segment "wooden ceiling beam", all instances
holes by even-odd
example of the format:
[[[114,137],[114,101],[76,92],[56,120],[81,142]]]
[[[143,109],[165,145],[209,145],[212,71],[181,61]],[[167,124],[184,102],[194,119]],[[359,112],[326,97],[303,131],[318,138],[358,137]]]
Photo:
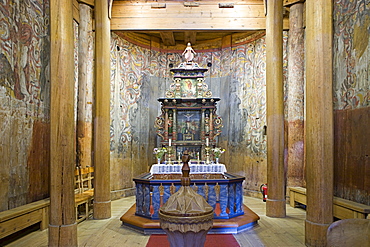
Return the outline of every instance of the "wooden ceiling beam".
[[[160,32],[160,35],[162,40],[164,44],[164,45],[168,46],[172,46],[176,45],[176,44],[173,32],[169,31],[163,31],[165,32]]]
[[[156,30],[167,31],[182,30],[195,31],[200,30],[204,31],[227,30],[233,30],[237,31],[244,30],[262,30],[266,28],[265,11],[263,1],[257,1],[242,3],[236,3],[233,8],[219,8],[218,2],[200,2],[199,7],[184,7],[183,2],[166,2],[166,8],[152,8],[150,2],[113,1],[111,25],[111,30]],[[284,29],[289,29],[288,18],[284,18]]]
[[[220,31],[224,30],[233,31],[262,30],[266,30],[266,23],[265,18],[250,18],[246,19],[226,18],[200,18],[196,19],[182,18],[177,18],[176,21],[171,21],[167,18],[159,18],[145,19],[137,17],[124,19],[112,18],[111,21],[111,31],[151,31],[149,30],[157,31],[174,31],[178,30],[185,31]],[[284,20],[284,30],[289,30],[289,21],[286,17]]]
[[[197,32],[191,31],[185,31],[184,34],[184,39],[185,43],[191,42],[190,43],[193,45],[197,44],[196,43],[196,36]]]
[[[95,4],[94,0],[78,0],[79,3],[81,3],[89,5],[93,7]]]
[[[284,0],[283,2],[283,6],[290,6],[297,3],[302,3],[306,1],[304,0]]]

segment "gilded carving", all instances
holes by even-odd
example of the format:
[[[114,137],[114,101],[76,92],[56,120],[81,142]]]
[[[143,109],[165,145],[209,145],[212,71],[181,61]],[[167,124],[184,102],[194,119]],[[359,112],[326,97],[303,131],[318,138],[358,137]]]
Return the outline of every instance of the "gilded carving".
[[[214,188],[216,195],[216,201],[219,201],[220,199],[220,186],[217,182]]]

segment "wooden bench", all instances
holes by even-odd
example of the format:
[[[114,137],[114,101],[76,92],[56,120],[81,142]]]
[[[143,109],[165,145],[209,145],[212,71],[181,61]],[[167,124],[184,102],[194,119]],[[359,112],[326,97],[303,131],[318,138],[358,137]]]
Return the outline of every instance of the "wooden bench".
[[[47,228],[49,224],[49,214],[50,198],[41,200],[23,205],[12,209],[0,212],[0,239],[10,235],[21,230],[38,223],[40,224],[40,230],[43,230]]]
[[[363,204],[344,199],[337,197],[333,197],[333,216],[339,219],[352,219],[350,218],[366,219],[370,211],[370,206]],[[298,187],[289,187],[290,202],[290,206],[295,207],[297,206],[297,202],[307,206],[306,199],[306,188]]]
[[[75,200],[76,220],[78,223],[88,218],[92,213],[92,207],[94,196],[93,184],[94,176],[94,167],[88,167],[84,168],[75,168]]]
[[[50,198],[49,198],[23,205],[19,207],[0,212],[0,239],[10,235],[35,224],[40,223],[40,230],[48,229],[49,221],[49,216]],[[75,200],[76,220],[78,223],[88,218],[92,211],[92,206],[94,195],[93,189],[94,169],[93,167],[86,167],[88,168],[76,169],[75,172]]]

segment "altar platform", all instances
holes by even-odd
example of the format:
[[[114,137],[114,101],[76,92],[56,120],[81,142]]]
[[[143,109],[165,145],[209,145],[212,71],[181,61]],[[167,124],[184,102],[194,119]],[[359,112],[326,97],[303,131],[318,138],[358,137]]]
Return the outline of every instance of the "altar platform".
[[[259,221],[259,216],[247,207],[243,202],[242,182],[244,181],[244,177],[224,172],[226,169],[224,165],[220,164],[204,165],[209,169],[219,170],[216,172],[206,173],[196,172],[200,169],[199,165],[190,172],[191,182],[191,187],[199,194],[204,197],[209,204],[214,210],[214,215],[213,228],[208,232],[215,234],[235,234],[250,228]],[[144,234],[165,234],[161,228],[158,213],[160,208],[167,200],[172,195],[181,187],[180,180],[182,175],[176,171],[177,166],[172,164],[164,166],[160,165],[156,165],[152,172],[143,174],[133,179],[136,185],[136,203],[120,218],[123,225],[139,231]],[[172,168],[170,173],[166,173],[162,168],[166,170]],[[159,174],[156,168],[161,168]]]
[[[251,228],[257,223],[260,217],[245,205],[243,205],[243,210],[244,214],[233,218],[227,219],[214,219],[213,223],[213,227],[207,234],[236,234]],[[130,228],[140,232],[143,234],[165,234],[165,232],[161,229],[159,220],[154,220],[144,217],[138,216],[135,214],[136,204],[135,204],[119,219],[122,221],[122,225]]]

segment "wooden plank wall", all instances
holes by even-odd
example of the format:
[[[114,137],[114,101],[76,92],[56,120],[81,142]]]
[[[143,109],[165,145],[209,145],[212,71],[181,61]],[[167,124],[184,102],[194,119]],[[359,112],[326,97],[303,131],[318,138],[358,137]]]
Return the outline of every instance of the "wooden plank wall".
[[[0,18],[3,22],[2,29],[3,34],[0,39],[0,132],[0,211],[11,209],[43,198],[48,197],[49,185],[49,123],[50,99],[49,74],[50,42],[48,38],[48,23],[49,15],[46,10],[49,3],[43,2],[36,2],[30,3],[22,1],[17,4],[5,4],[6,8],[1,4]],[[17,20],[21,16],[22,21]]]
[[[370,130],[369,126],[370,120],[370,107],[366,107],[349,110],[337,110],[335,113],[335,126],[334,167],[334,195],[342,198],[351,200],[368,205],[370,205],[370,140]]]

